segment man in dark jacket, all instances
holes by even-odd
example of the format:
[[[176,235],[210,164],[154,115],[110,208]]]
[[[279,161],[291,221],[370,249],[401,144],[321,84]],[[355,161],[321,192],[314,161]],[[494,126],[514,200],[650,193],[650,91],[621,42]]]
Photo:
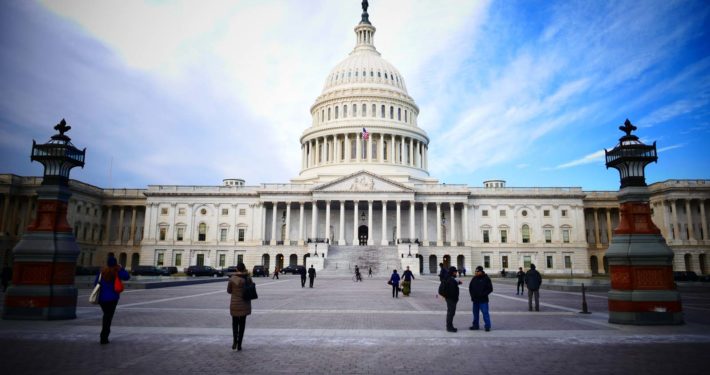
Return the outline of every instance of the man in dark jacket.
[[[314,280],[316,276],[316,270],[315,270],[313,265],[310,265],[312,266],[308,269],[309,283],[309,287],[312,288],[313,288]]]
[[[459,286],[461,281],[456,280],[457,270],[455,267],[450,267],[447,273],[445,293],[445,298],[447,307],[446,328],[447,332],[457,332],[457,329],[453,325],[453,319],[456,311],[456,307],[459,297]]]
[[[445,268],[443,263],[439,263],[440,269],[439,277],[441,282],[445,281],[448,277],[448,270]]]
[[[474,277],[471,280],[469,287],[470,296],[473,303],[473,322],[470,330],[479,330],[479,311],[483,313],[484,327],[486,332],[490,331],[491,325],[489,313],[489,297],[488,297],[493,290],[491,281],[487,274],[484,271],[482,266],[478,266],[475,271]]]
[[[516,295],[523,295],[524,291],[525,291],[524,281],[525,277],[525,273],[522,268],[523,267],[519,267],[519,271],[516,273],[517,281],[516,291]]]
[[[305,267],[305,266],[301,268],[299,268],[299,272],[301,279],[302,288],[304,288],[305,287],[307,271]]]
[[[534,264],[530,264],[530,269],[525,275],[525,283],[528,289],[529,311],[532,311],[533,307],[532,301],[534,296],[535,304],[535,311],[539,311],[539,289],[542,282],[542,277],[540,273],[536,270],[536,266]]]

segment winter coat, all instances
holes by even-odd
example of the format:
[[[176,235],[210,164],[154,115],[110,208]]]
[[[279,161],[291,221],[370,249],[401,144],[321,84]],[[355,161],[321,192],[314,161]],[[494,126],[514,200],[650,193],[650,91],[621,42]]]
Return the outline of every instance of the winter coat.
[[[228,280],[227,293],[231,293],[230,312],[231,316],[245,316],[251,314],[251,300],[243,300],[243,292],[247,278],[249,282],[254,282],[246,272],[237,272]]]
[[[440,281],[445,281],[448,277],[449,276],[448,271],[446,268],[442,267],[440,270],[439,277]]]
[[[393,273],[390,279],[391,285],[399,285],[400,279],[400,278],[399,274],[395,273]]]
[[[480,303],[489,303],[489,300],[488,296],[493,290],[491,281],[487,274],[483,273],[481,275],[477,275],[471,279],[469,286],[469,293],[472,301]]]
[[[520,283],[524,282],[525,276],[525,272],[521,271],[519,271],[516,273],[517,279],[517,281]]]
[[[459,284],[455,277],[449,277],[445,280],[446,290],[446,300],[450,300],[458,303],[459,297]]]
[[[305,279],[307,274],[307,272],[305,268],[300,268],[299,271],[299,273],[302,279]]]
[[[102,277],[101,280],[101,286],[99,296],[99,303],[118,301],[120,298],[120,294],[115,291],[114,288],[115,279],[113,278],[109,280]],[[118,269],[118,277],[122,280],[130,280],[130,275],[125,269],[121,267],[115,266],[116,269]],[[94,285],[98,284],[99,276],[105,268],[98,274],[95,279]]]
[[[315,268],[309,268],[308,270],[308,274],[309,278],[314,279],[316,276],[316,272]]]
[[[540,273],[535,269],[530,269],[525,275],[525,283],[528,289],[532,291],[535,291],[539,289],[542,282],[542,277]]]
[[[411,270],[407,270],[403,273],[402,277],[404,280],[405,281],[410,281],[415,278],[414,277],[413,274]]]

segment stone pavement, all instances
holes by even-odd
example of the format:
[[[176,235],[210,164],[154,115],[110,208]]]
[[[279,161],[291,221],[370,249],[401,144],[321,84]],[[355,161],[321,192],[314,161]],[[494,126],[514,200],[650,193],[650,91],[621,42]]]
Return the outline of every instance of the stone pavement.
[[[444,331],[445,303],[435,295],[439,280],[426,276],[414,281],[412,296],[393,299],[385,278],[367,279],[358,284],[344,277],[318,277],[314,288],[301,288],[298,276],[287,275],[278,280],[257,279],[259,299],[253,302],[253,314],[248,317],[243,352],[231,351],[231,322],[228,312],[229,296],[224,282],[156,289],[127,290],[123,295],[114,319],[110,345],[98,345],[101,317],[100,308],[87,304],[89,290],[81,290],[77,319],[66,321],[0,321],[0,369],[3,374],[203,374],[495,374],[533,371],[540,374],[613,374],[626,373],[667,374],[673,372],[684,375],[706,373],[710,344],[710,287],[701,285],[682,288],[687,324],[679,326],[645,327],[612,325],[607,323],[605,293],[587,293],[590,315],[578,314],[582,304],[580,292],[541,290],[541,312],[527,312],[527,297],[516,296],[514,285],[495,282],[490,304],[493,327],[491,332],[471,331],[471,306],[467,290],[468,278],[464,279],[455,322],[458,333]]]

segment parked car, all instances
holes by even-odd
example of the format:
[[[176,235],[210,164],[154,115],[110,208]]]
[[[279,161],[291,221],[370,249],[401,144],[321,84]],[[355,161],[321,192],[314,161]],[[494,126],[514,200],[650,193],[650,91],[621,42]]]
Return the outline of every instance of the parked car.
[[[143,266],[134,266],[131,271],[131,275],[154,276],[169,276],[170,274],[168,271],[162,268],[154,266],[149,266],[145,265]]]
[[[167,271],[169,275],[171,275],[177,273],[178,273],[178,268],[173,266],[167,266],[165,267],[161,267],[161,269],[163,269]]]
[[[296,274],[300,274],[300,270],[303,269],[305,269],[305,267],[300,265],[290,265],[286,267],[284,267],[281,271],[281,273],[287,274],[285,273]]]
[[[222,269],[224,275],[230,277],[234,275],[237,271],[237,267],[235,266],[229,266],[229,267]]]
[[[215,277],[218,276],[222,276],[225,274],[220,270],[216,269],[209,266],[189,266],[186,271],[187,276],[211,276]]]
[[[253,267],[252,276],[253,277],[257,277],[261,276],[268,277],[268,272],[263,265],[256,265]]]
[[[695,272],[691,271],[677,271],[673,272],[674,281],[697,281],[700,279],[699,278]]]

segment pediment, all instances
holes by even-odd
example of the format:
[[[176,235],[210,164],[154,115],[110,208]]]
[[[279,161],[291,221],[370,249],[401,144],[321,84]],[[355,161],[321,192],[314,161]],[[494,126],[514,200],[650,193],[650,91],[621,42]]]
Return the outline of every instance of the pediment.
[[[314,189],[315,192],[390,192],[396,192],[409,193],[413,191],[412,189],[399,183],[366,171],[361,171],[324,184],[319,186]]]

